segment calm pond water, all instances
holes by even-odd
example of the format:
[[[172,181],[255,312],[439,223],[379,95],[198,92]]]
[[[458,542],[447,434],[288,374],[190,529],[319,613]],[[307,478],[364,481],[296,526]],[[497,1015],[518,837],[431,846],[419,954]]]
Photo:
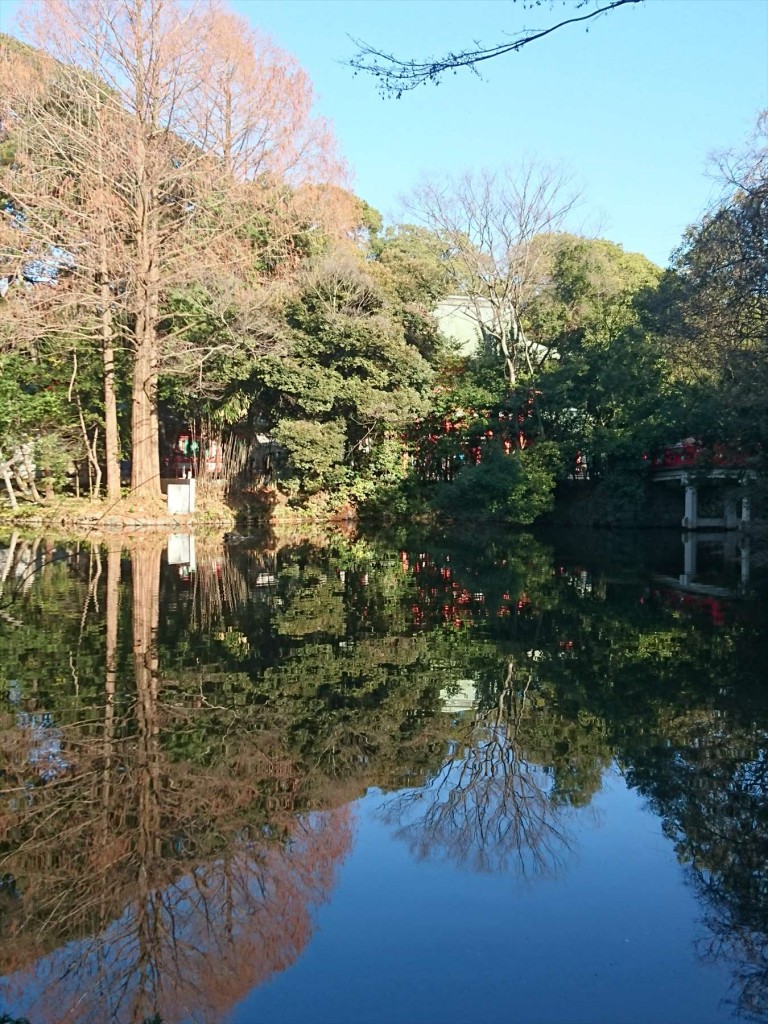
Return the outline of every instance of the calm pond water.
[[[764,582],[738,538],[694,544],[663,533],[543,537],[469,532],[424,539],[404,533],[376,539],[273,537],[234,544],[186,537],[93,543],[0,537],[0,1012],[38,1024],[130,1022],[383,1022],[714,1022],[768,1018],[768,647]]]

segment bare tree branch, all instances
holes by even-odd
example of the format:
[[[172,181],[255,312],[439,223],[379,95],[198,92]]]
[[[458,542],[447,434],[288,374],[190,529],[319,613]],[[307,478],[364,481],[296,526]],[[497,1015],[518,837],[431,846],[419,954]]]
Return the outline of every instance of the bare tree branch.
[[[372,75],[377,81],[379,90],[384,96],[400,98],[402,94],[428,82],[438,84],[445,73],[460,68],[468,68],[478,74],[477,65],[485,61],[519,51],[526,46],[570,25],[589,21],[625,5],[640,3],[644,0],[614,0],[584,14],[565,19],[544,29],[524,29],[510,40],[487,48],[481,47],[452,52],[438,58],[432,57],[425,60],[415,58],[403,60],[392,54],[372,46],[359,39],[351,38],[359,48],[358,52],[351,60],[340,62],[347,66]],[[583,8],[591,0],[576,0],[575,9]]]

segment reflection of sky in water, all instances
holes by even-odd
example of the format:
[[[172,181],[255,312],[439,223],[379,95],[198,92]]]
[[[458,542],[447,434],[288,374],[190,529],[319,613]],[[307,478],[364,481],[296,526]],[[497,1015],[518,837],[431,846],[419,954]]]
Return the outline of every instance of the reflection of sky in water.
[[[728,989],[727,971],[703,967],[695,952],[701,934],[700,907],[691,888],[681,884],[680,867],[657,819],[614,767],[605,772],[602,788],[591,807],[575,810],[568,819],[570,851],[562,870],[534,878],[515,871],[477,871],[450,858],[416,858],[389,821],[391,808],[409,790],[385,794],[375,788],[354,804],[355,838],[327,904],[310,911],[314,924],[306,947],[274,962],[261,947],[239,945],[240,971],[262,978],[225,1016],[189,1015],[186,1021],[286,1024],[463,1024],[470,1021],[593,1024],[723,1024],[736,1018],[722,1000]],[[196,968],[190,978],[205,986],[205,972],[223,970],[228,942],[216,925],[222,891],[216,877],[220,862],[178,879],[153,905],[163,926],[157,934],[174,935],[174,947],[184,952],[179,969]],[[35,984],[47,986],[66,967],[77,970],[78,984],[94,987],[103,970],[124,982],[123,967],[137,962],[136,906],[130,906],[100,935],[72,943],[39,962]],[[244,877],[235,912],[244,923],[255,912],[266,911],[265,930],[270,932],[270,872]],[[121,990],[104,990],[102,1008],[116,1010],[131,999]],[[34,1010],[36,994],[29,986],[15,1012]],[[201,947],[200,923],[206,921],[207,940]]]
[[[40,779],[48,783],[70,767],[61,750],[62,732],[55,725],[53,717],[50,713],[32,713],[20,711],[16,713],[15,722],[17,727],[28,732],[29,751],[28,762],[37,767]],[[7,687],[8,701],[13,705],[21,702],[21,693],[18,681],[12,679]]]
[[[530,881],[513,872],[479,873],[448,859],[416,859],[387,822],[389,808],[403,796],[372,790],[357,804],[355,844],[330,903],[319,910],[314,940],[294,967],[251,993],[230,1015],[231,1024],[268,1021],[272,1024],[390,1024],[394,1021],[445,1024],[524,1021],[539,1024],[623,1024],[717,1024],[735,1019],[722,1000],[728,989],[727,971],[702,967],[694,948],[701,934],[699,906],[692,891],[681,883],[680,867],[658,821],[615,769],[610,769],[592,807],[575,811],[568,820],[572,851],[562,872]]]
[[[52,717],[46,714],[32,715],[23,712],[16,715],[16,725],[20,728],[30,730],[31,739],[29,760],[31,764],[36,765],[42,779],[47,782],[69,768],[70,764],[61,753],[61,730],[54,727]]]
[[[52,716],[47,713],[33,714],[21,712],[16,715],[16,723],[18,727],[29,731],[30,737],[29,762],[37,767],[42,781],[49,781],[65,771],[69,766],[61,751],[62,732],[55,727]]]

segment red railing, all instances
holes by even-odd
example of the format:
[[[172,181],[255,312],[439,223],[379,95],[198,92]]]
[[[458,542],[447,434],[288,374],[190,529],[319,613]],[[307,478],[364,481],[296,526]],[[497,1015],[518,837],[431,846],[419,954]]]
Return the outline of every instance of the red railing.
[[[738,468],[747,464],[748,456],[723,444],[714,444],[710,449],[695,441],[686,441],[664,448],[661,452],[650,459],[650,467],[654,470],[694,467]],[[645,461],[649,461],[647,456],[643,456]]]

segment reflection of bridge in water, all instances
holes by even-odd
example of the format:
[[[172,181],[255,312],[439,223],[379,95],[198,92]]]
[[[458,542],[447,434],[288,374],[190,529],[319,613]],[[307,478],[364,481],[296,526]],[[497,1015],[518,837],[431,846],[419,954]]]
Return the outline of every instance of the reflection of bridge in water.
[[[683,556],[683,571],[677,576],[654,574],[654,580],[674,589],[690,593],[717,598],[737,598],[745,596],[749,593],[751,544],[749,535],[740,531],[714,532],[687,531],[682,534]]]

